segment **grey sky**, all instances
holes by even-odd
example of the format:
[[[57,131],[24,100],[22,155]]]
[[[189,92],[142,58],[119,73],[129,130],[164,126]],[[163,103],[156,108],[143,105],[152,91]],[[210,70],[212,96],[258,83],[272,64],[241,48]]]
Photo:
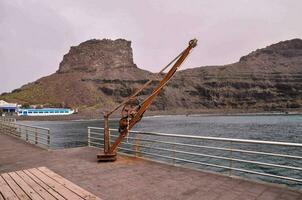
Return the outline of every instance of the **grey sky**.
[[[141,68],[156,72],[181,50],[185,47],[190,39],[196,37],[199,41],[199,45],[184,65],[184,68],[208,65],[217,65],[235,62],[242,56],[254,50],[282,40],[302,37],[302,0],[230,0],[226,1],[210,0],[130,0],[126,1],[100,0],[0,0],[0,93],[14,89],[26,83],[50,74],[56,71],[64,54],[68,52],[69,48],[89,39],[95,38],[99,39],[108,38],[112,39],[123,38],[131,40],[134,53],[134,62]]]

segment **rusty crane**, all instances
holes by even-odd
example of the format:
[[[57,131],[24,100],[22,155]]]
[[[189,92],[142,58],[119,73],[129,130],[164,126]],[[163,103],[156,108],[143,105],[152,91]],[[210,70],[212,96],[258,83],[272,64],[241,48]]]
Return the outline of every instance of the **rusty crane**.
[[[134,126],[134,125],[140,121],[144,113],[148,108],[158,94],[161,90],[173,76],[177,70],[181,65],[189,54],[193,48],[197,46],[197,41],[198,40],[194,39],[189,42],[188,47],[184,49],[181,53],[159,72],[156,77],[158,78],[162,76],[163,72],[173,64],[174,64],[168,72],[164,76],[159,83],[154,89],[150,95],[140,104],[136,98],[136,97],[142,90],[152,83],[152,79],[148,81],[139,89],[132,95],[127,99],[117,106],[111,111],[104,114],[104,151],[97,155],[98,161],[116,161],[116,152],[118,146],[129,132]],[[110,139],[109,120],[109,116],[123,106],[121,113],[121,118],[119,122],[119,135],[117,139],[111,144]]]

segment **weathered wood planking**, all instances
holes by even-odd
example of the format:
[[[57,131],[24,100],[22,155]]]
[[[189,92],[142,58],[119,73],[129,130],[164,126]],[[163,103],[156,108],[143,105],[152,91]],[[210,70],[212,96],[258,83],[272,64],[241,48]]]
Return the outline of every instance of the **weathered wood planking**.
[[[6,200],[14,200],[18,199],[18,198],[13,191],[6,182],[3,178],[4,177],[0,176],[0,192],[4,198]]]
[[[19,186],[7,173],[3,173],[5,174],[2,174],[2,176],[10,187],[15,193],[18,197],[19,199],[26,200],[30,200],[30,199],[27,195]]]
[[[8,173],[25,193],[32,199],[35,200],[43,200],[43,198],[31,187],[20,177],[14,172],[9,172],[11,173]]]
[[[52,200],[101,200],[101,199],[71,182],[59,175],[50,170],[45,167],[40,167],[39,169],[35,168],[13,172],[1,174],[0,177],[0,200],[45,200],[43,199]]]
[[[24,170],[23,172],[29,176],[31,178],[37,183],[41,186],[47,191],[54,197],[58,200],[65,200],[65,198],[63,197],[58,193],[54,190],[39,179],[28,171],[29,170]]]
[[[53,189],[60,194],[65,198],[69,200],[84,200],[76,194],[69,190],[65,187],[51,178],[44,174],[40,171],[39,170],[34,168],[34,169],[27,170],[37,177],[46,184],[50,186]]]
[[[48,193],[43,187],[39,185],[33,180],[22,171],[17,171],[16,173],[33,189],[35,191],[44,199],[51,200],[56,200],[53,196]]]
[[[39,170],[59,183],[63,185],[70,190],[82,197],[83,199],[88,200],[101,200],[101,199],[92,194],[78,186],[64,178],[57,174],[45,167],[41,167],[37,169]]]

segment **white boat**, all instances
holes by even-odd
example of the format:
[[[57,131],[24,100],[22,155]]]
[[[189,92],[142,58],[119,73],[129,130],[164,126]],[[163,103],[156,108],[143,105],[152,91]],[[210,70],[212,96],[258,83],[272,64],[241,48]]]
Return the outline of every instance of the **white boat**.
[[[28,109],[18,109],[17,111],[17,115],[20,116],[48,116],[65,115],[69,115],[74,113],[74,110],[66,108],[48,108],[34,109],[30,108]]]

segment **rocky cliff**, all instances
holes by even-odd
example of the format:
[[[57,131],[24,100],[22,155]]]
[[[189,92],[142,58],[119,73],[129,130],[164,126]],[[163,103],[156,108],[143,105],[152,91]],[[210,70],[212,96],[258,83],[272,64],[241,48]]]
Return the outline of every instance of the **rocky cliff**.
[[[198,112],[212,110],[220,112],[229,111],[264,111],[297,109],[302,108],[302,40],[294,39],[277,43],[262,49],[257,50],[243,57],[236,63],[223,66],[207,66],[179,71],[162,91],[152,106],[152,110],[188,112],[193,111]],[[130,95],[152,77],[152,73],[138,68],[133,61],[131,42],[122,39],[114,40],[102,39],[104,40],[94,40],[84,42],[77,46],[71,48],[69,52],[65,55],[56,73],[33,82],[0,97],[2,99],[23,103],[55,105],[62,104],[66,106],[77,107],[81,110],[98,113],[109,109]],[[152,90],[159,81],[154,81],[151,86],[140,94],[139,98],[144,99]]]
[[[297,109],[302,107],[302,40],[298,39],[294,39],[277,43],[262,49],[259,49],[243,57],[236,63],[223,66],[210,66],[184,70],[178,73],[167,89],[170,95],[177,94],[177,99],[172,102],[167,102],[166,106],[177,107],[184,107],[190,109],[210,108],[224,110],[230,110],[234,109],[248,111],[261,111],[288,110]]]
[[[59,67],[58,73],[65,73],[78,71],[81,72],[90,72],[97,73],[103,70],[109,69],[112,70],[120,68],[131,68],[136,67],[133,61],[133,57],[132,53],[131,42],[126,40],[120,39],[114,41],[106,39],[100,40],[93,39],[82,43],[75,47],[71,47],[69,52],[65,55]]]

